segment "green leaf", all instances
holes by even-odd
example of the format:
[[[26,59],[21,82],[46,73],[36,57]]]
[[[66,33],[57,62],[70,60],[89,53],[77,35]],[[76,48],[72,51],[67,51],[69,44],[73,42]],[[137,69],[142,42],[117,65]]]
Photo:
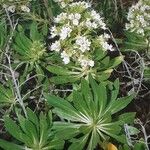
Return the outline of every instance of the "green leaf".
[[[106,57],[102,60],[101,61],[102,65],[103,63],[106,68],[107,68],[109,64],[110,60],[110,57],[108,56]]]
[[[33,142],[38,141],[38,134],[35,126],[31,121],[27,120],[25,120],[25,128],[26,130],[25,131],[26,135],[30,138],[32,143],[35,143]]]
[[[46,143],[47,139],[48,141],[49,136],[49,132],[48,132],[51,127],[51,124],[48,124],[51,122],[48,122],[46,114],[43,114],[41,111],[39,119],[40,120],[39,124],[40,128],[39,127],[40,131],[39,134],[40,134],[39,138],[40,136],[40,143],[42,144]]]
[[[130,124],[134,122],[135,117],[136,113],[132,112],[128,112],[128,113],[121,114],[118,119],[122,125],[126,124]]]
[[[91,149],[92,150],[97,146],[100,141],[99,135],[97,131],[95,130],[94,130],[91,135],[91,136],[90,140],[88,144],[88,148],[86,149]]]
[[[133,150],[144,150],[148,148],[145,147],[145,143],[136,143],[134,146]]]
[[[90,113],[88,107],[88,106],[83,97],[82,94],[77,91],[74,91],[73,94],[73,103],[76,109],[86,115],[86,114]]]
[[[81,82],[81,88],[82,94],[84,98],[84,100],[86,104],[87,105],[83,107],[87,107],[92,113],[91,106],[91,105],[95,105],[93,103],[93,96],[91,90],[89,86],[89,83],[84,79],[82,79]]]
[[[98,95],[98,104],[99,108],[98,106],[99,110],[104,111],[105,108],[107,103],[107,93],[106,88],[102,83],[100,84],[99,85],[97,90],[99,91],[97,91]]]
[[[123,61],[124,57],[123,56],[120,56],[116,57],[110,60],[109,67],[111,69],[115,68],[117,66]]]
[[[72,74],[72,72],[62,67],[56,66],[48,66],[46,69],[52,73],[59,75],[67,75],[65,76]]]
[[[148,43],[146,41],[146,37],[144,40],[143,36],[140,35],[134,32],[129,32],[127,31],[125,32],[126,38],[123,43],[125,44],[123,44],[125,51],[126,49],[141,50],[145,50],[147,47]]]
[[[111,100],[112,102],[115,101],[118,96],[119,92],[120,82],[119,84],[119,79],[116,79],[113,85],[114,89],[113,87],[113,90],[111,90]]]
[[[6,129],[12,136],[21,141],[22,141],[23,133],[19,126],[9,117],[7,115],[5,118],[4,116],[4,121]]]
[[[54,107],[56,107],[55,109],[55,113],[59,115],[60,116],[61,116],[66,119],[71,120],[75,120],[77,121],[80,117],[79,115],[73,106],[67,101],[63,99],[59,98],[55,96],[49,95],[45,95],[46,100],[47,98],[48,103]]]
[[[78,134],[80,133],[79,130],[80,125],[75,124],[73,123],[58,121],[56,122],[54,122],[52,129],[55,130],[55,136],[59,138],[59,139],[63,139],[65,140],[70,139],[74,137]]]
[[[54,76],[56,77],[52,77],[51,76],[50,81],[56,84],[63,84],[68,83],[72,83],[78,80],[79,80],[79,78],[74,76]]]
[[[64,142],[65,143],[63,140],[57,139],[52,139],[54,140],[50,141],[48,145],[44,147],[44,150],[62,150],[64,146]]]
[[[30,39],[29,39],[22,33],[17,33],[15,40],[15,42],[20,49],[21,50],[27,52],[29,50],[32,43]]]
[[[28,118],[30,121],[36,125],[38,125],[38,118],[35,113],[36,112],[34,112],[29,108],[27,108],[27,112]]]
[[[88,139],[88,135],[86,135],[78,139],[74,142],[72,143],[68,150],[83,150],[86,143]]]
[[[36,41],[41,40],[41,36],[38,31],[38,27],[36,22],[33,22],[30,27],[30,39],[31,37],[32,41],[35,41],[38,40]]]
[[[23,150],[24,148],[23,147],[13,143],[0,139],[0,147],[4,149],[2,150]]]
[[[96,75],[96,80],[100,82],[102,82],[106,80],[108,80],[108,79],[110,76],[113,70],[114,69],[109,69],[98,73],[97,77]]]
[[[117,112],[118,112],[123,109],[133,100],[134,96],[132,94],[131,96],[123,97],[124,98],[119,98],[116,100],[111,104],[109,105],[111,105],[109,109],[111,112],[113,114]]]

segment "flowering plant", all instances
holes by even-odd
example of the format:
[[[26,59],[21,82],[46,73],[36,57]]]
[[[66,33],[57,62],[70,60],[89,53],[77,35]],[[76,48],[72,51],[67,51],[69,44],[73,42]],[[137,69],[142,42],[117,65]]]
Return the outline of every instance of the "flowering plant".
[[[34,1],[32,0],[14,0],[16,1],[8,0],[3,0],[1,1],[2,7],[6,9],[12,13],[13,13],[17,10],[24,12],[30,12],[30,10],[29,5],[31,1]]]
[[[91,5],[89,3],[78,1],[80,2],[74,2],[68,3],[71,1],[59,1],[64,11],[60,14],[54,18],[55,25],[51,27],[51,34],[50,38],[55,39],[59,36],[58,40],[55,40],[51,45],[49,49],[62,59],[64,65],[63,68],[66,67],[73,70],[70,71],[78,70],[78,73],[74,73],[79,77],[86,76],[90,73],[96,78],[96,76],[102,74],[102,72],[106,72],[110,75],[114,67],[118,65],[122,61],[122,57],[118,57],[111,60],[107,55],[107,51],[114,51],[113,45],[110,44],[111,38],[107,32],[107,28],[105,23],[104,23],[103,19],[96,11],[91,9]],[[48,69],[52,72],[57,74],[62,75],[57,72],[49,66]]]
[[[149,47],[150,39],[150,1],[148,0],[139,0],[135,5],[131,5],[133,6],[129,9],[128,17],[127,15],[127,20],[130,22],[126,24],[126,29],[127,31],[125,32],[126,36],[124,43],[125,48],[131,50],[141,50],[145,52],[146,54],[144,58],[143,57],[145,67],[144,70],[144,74],[145,80],[149,79],[150,75],[149,71],[149,67],[150,49],[150,45]]]
[[[25,64],[24,74],[25,76],[34,70],[35,70],[35,72],[39,74],[43,74],[42,67],[42,66],[44,67],[46,59],[48,56],[46,52],[46,49],[44,40],[44,36],[41,30],[39,31],[38,25],[37,22],[33,22],[30,26],[28,32],[29,30],[29,34],[27,34],[27,30],[24,30],[22,26],[18,26],[18,32],[16,32],[16,37],[15,35],[13,47],[15,51],[15,54],[18,59],[19,60],[15,62],[17,63],[21,63],[19,67],[24,66]]]
[[[126,29],[132,32],[135,31],[135,32],[144,36],[145,34],[145,36],[150,34],[150,20],[149,22],[150,18],[150,1],[148,0],[139,0],[139,2],[132,6],[129,10],[129,12],[127,18],[129,22],[129,23],[126,24]]]
[[[139,2],[138,2],[130,8],[128,13],[127,20],[130,22],[126,23],[126,31],[125,33],[127,38],[126,39],[124,43],[125,43],[125,48],[130,49],[142,50],[146,50],[149,46],[148,46],[150,39],[149,40],[150,34],[150,1],[148,0],[139,0]]]
[[[98,144],[102,147],[102,143],[105,141],[110,141],[112,138],[122,143],[126,143],[125,135],[121,131],[122,126],[127,123],[132,123],[134,119],[135,113],[125,113],[115,117],[115,114],[126,107],[133,99],[133,95],[124,97],[118,98],[117,97],[119,90],[119,83],[117,79],[112,85],[111,91],[106,85],[102,83],[98,84],[89,75],[89,82],[84,79],[81,82],[81,89],[76,91],[75,89],[73,92],[73,97],[71,102],[62,98],[51,95],[45,95],[46,100],[50,105],[54,107],[53,112],[62,119],[65,121],[58,121],[54,122],[53,130],[56,130],[56,137],[58,137],[65,140],[69,139],[72,144],[70,146],[67,150],[81,150],[85,149],[90,150],[94,150]],[[107,93],[109,90],[109,94]]]

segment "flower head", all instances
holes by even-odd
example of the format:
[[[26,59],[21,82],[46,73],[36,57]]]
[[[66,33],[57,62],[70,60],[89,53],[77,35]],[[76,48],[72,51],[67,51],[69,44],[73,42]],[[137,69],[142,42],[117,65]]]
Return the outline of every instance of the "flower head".
[[[142,35],[145,35],[145,31],[149,29],[148,28],[150,25],[150,5],[149,0],[139,0],[139,2],[134,5],[132,5],[132,6],[129,10],[127,18],[129,22],[130,23],[127,23],[125,27],[126,27],[126,30],[128,30],[132,32],[135,32]]]
[[[91,42],[85,37],[83,36],[78,36],[76,41],[76,45],[79,46],[80,51],[85,52],[85,51],[89,51],[90,49]]]
[[[63,60],[64,64],[68,64],[70,62],[70,58],[68,54],[64,51],[61,53],[61,58],[63,58]]]
[[[51,47],[50,48],[51,51],[54,51],[59,52],[61,50],[61,46],[60,41],[55,41],[55,43],[52,43]]]
[[[68,64],[68,63],[72,62],[76,65],[80,66],[82,68],[89,68],[94,67],[96,63],[94,60],[94,56],[93,56],[95,49],[98,49],[102,51],[113,50],[112,45],[107,43],[110,38],[109,34],[104,33],[106,34],[100,36],[97,34],[97,30],[102,30],[102,31],[106,29],[106,25],[103,20],[101,16],[95,11],[91,9],[88,9],[91,7],[90,3],[84,2],[78,1],[80,2],[74,2],[62,0],[54,0],[59,3],[66,2],[66,5],[64,11],[54,18],[55,25],[51,28],[51,36],[52,38],[58,35],[59,39],[54,42],[51,46],[51,50],[59,53],[62,60],[64,64]]]
[[[30,3],[32,0],[24,0],[26,1],[18,0],[1,0],[2,2],[1,3],[3,7],[4,8],[8,10],[9,12],[14,13],[16,11],[26,12],[29,13],[30,11],[30,7],[29,9]]]
[[[63,26],[60,32],[60,39],[63,40],[67,38],[68,37],[70,37],[70,34],[72,31],[71,27],[67,26]]]

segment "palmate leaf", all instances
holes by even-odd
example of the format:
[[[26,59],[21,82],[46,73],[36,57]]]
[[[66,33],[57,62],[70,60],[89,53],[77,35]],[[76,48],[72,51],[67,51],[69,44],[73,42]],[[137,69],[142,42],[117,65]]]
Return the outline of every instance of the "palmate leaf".
[[[106,138],[110,137],[122,143],[126,143],[125,135],[121,134],[122,125],[131,121],[134,117],[131,112],[132,117],[128,119],[126,116],[126,114],[122,115],[119,119],[123,117],[126,117],[122,122],[116,118],[113,118],[113,114],[121,110],[127,106],[131,101],[133,97],[131,96],[126,97],[117,99],[117,95],[119,90],[119,84],[117,79],[114,84],[113,89],[113,94],[108,95],[107,93],[108,89],[106,84],[100,83],[102,84],[98,84],[90,75],[88,82],[83,78],[81,84],[81,89],[73,92],[73,100],[70,102],[61,98],[55,96],[49,95],[44,95],[50,105],[54,107],[53,112],[61,118],[65,119],[67,121],[55,123],[53,128],[57,136],[63,138],[62,134],[67,134],[63,139],[68,139],[72,138],[70,141],[73,143],[71,144],[69,150],[77,148],[82,150],[86,145],[88,149],[93,150],[97,145],[101,141],[106,140]],[[69,126],[69,133],[66,132]]]
[[[33,22],[33,23],[29,25],[29,27],[24,29],[21,25],[18,25],[18,29],[15,33],[14,39],[13,48],[15,51],[14,55],[15,54],[19,61],[15,64],[21,63],[20,64],[22,65],[19,65],[18,70],[20,67],[23,71],[21,72],[25,77],[30,74],[34,72],[37,74],[37,77],[40,82],[43,80],[44,73],[43,71],[45,66],[46,58],[46,57],[50,57],[46,54],[45,42],[44,39],[44,35],[41,33],[37,22]]]
[[[14,141],[21,141],[16,143],[19,143],[20,145],[24,145],[23,147],[18,145],[14,143],[8,143],[8,146],[5,146],[1,141],[3,141],[4,140],[0,140],[0,145],[0,147],[5,148],[4,149],[12,150],[8,147],[12,145],[12,149],[14,146],[14,150],[19,150],[19,148],[23,150],[26,147],[30,149],[37,150],[37,149],[44,150],[52,150],[56,148],[57,149],[62,149],[64,144],[64,141],[61,139],[56,138],[53,131],[51,131],[52,127],[52,116],[51,112],[46,113],[42,113],[42,111],[37,118],[37,116],[33,111],[28,108],[27,109],[27,118],[26,118],[19,113],[20,112],[17,113],[18,121],[14,121],[8,116],[7,115],[4,119],[5,126],[7,131],[17,140]]]

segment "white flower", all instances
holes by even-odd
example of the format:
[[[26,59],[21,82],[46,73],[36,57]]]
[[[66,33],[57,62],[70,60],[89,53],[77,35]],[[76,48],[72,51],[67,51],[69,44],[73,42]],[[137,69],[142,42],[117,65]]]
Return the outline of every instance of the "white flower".
[[[66,7],[68,3],[74,1],[72,0],[66,0],[68,1],[62,0],[53,0],[56,2],[60,3],[60,5],[62,8]]]
[[[29,7],[25,6],[27,5],[22,5],[21,8],[22,11],[29,13],[30,11]]]
[[[110,35],[106,33],[105,32],[103,36],[106,40],[109,39],[110,39]]]
[[[108,37],[110,37],[108,34],[104,33],[104,35],[99,36],[98,40],[100,41],[100,45],[101,45],[104,51],[111,50],[109,51],[114,51],[113,47],[110,43],[109,45],[107,41],[108,39]]]
[[[82,1],[84,2],[78,1],[80,2],[75,2],[70,4],[69,6],[72,7],[83,7],[81,8],[86,9],[92,6],[90,5],[92,4]]]
[[[81,18],[81,14],[77,13],[76,12],[74,16],[76,20],[77,18],[78,20]]]
[[[67,38],[68,37],[70,37],[70,32],[71,34],[72,30],[69,26],[66,26],[62,27],[62,28],[60,32],[60,39],[63,40]]]
[[[16,8],[16,7],[17,6],[13,5],[8,7],[8,11],[11,11],[9,12],[14,13]]]
[[[51,51],[54,51],[59,52],[61,50],[61,46],[60,41],[55,41],[55,43],[52,43],[51,48],[50,46]]]
[[[75,19],[73,21],[73,25],[77,25],[76,26],[79,24],[79,20]]]
[[[70,58],[68,54],[64,51],[61,53],[61,58],[63,58],[63,60],[64,64],[68,64],[70,62]]]
[[[101,18],[99,14],[94,10],[91,11],[91,16],[94,20],[98,21],[102,19]]]
[[[58,32],[56,26],[52,26],[54,27],[51,27],[50,32],[51,30],[51,38],[54,38],[57,34],[58,36]]]
[[[144,30],[141,28],[137,30],[137,33],[140,34],[144,35]]]
[[[94,67],[94,61],[93,60],[89,60],[88,63],[89,66]]]
[[[134,5],[132,5],[132,6],[129,10],[127,18],[129,22],[130,23],[127,23],[125,27],[126,27],[126,30],[130,30],[131,32],[135,32],[134,31],[139,34],[142,34],[144,37],[145,32],[145,28],[146,29],[150,26],[150,22],[149,19],[150,21],[149,15],[150,17],[149,13],[150,15],[150,5],[149,0],[139,0],[139,2]]]
[[[83,52],[91,50],[90,49],[91,42],[85,37],[83,36],[78,36],[76,41],[76,45],[78,45],[81,52],[82,51]]]
[[[76,14],[71,13],[68,17],[72,22],[74,26],[75,24],[77,26],[79,23],[79,21],[81,17],[82,16],[78,13],[74,13]]]
[[[57,23],[58,23],[67,19],[67,13],[63,13],[59,14],[55,19],[54,17],[54,22]]]
[[[81,58],[83,59],[80,59],[79,61],[81,65],[81,67],[85,68],[89,66],[92,67],[94,66],[94,61],[93,60],[85,59]]]
[[[108,42],[104,42],[102,45],[104,49],[112,51],[114,51],[113,46],[112,45],[107,43]]]
[[[106,29],[106,25],[103,21],[103,20],[99,14],[94,10],[92,10],[91,13],[92,20],[93,18],[98,24],[101,28],[105,30]]]
[[[88,18],[85,23],[85,24],[88,28],[92,28],[96,29],[98,26],[99,25],[95,22],[91,22],[90,18],[89,20]]]

